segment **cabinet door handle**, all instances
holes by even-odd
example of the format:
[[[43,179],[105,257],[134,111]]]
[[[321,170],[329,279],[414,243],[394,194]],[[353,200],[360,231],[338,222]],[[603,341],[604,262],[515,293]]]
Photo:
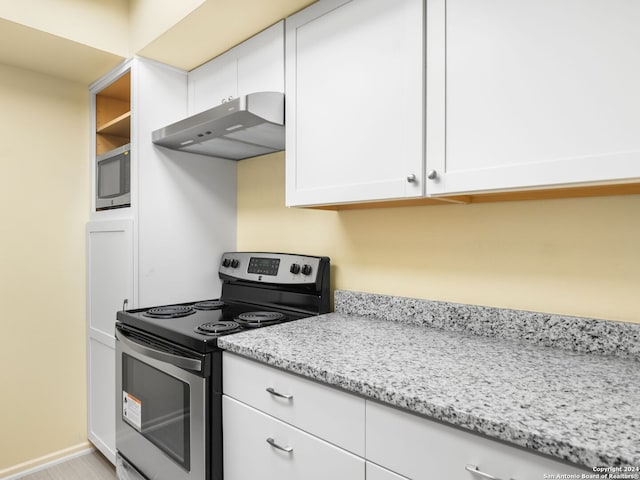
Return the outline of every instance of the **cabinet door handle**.
[[[417,178],[415,174],[409,174],[407,177],[407,182],[410,183],[415,183],[417,182]]]
[[[465,470],[474,474],[486,480],[502,480],[498,477],[496,477],[487,473],[480,471],[477,466],[469,464],[465,465]],[[510,479],[513,480],[515,479]]]
[[[283,451],[287,453],[293,453],[293,448],[289,446],[285,446],[285,447],[278,445],[273,438],[270,437],[266,439],[266,442],[273,447],[279,450]]]
[[[438,174],[436,170],[430,170],[427,175],[427,178],[431,180],[434,180],[438,178]]]
[[[269,393],[274,396],[282,398],[289,400],[293,399],[293,395],[279,393],[273,389],[275,388],[269,387],[265,390]]]

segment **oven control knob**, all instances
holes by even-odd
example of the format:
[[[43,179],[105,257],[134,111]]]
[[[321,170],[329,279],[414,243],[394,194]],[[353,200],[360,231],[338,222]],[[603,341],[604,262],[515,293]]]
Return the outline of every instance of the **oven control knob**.
[[[302,266],[302,270],[301,271],[303,275],[310,275],[312,271],[312,267],[310,265],[306,264]]]
[[[299,273],[301,269],[299,264],[293,263],[290,268],[290,273],[294,274],[298,274]]]
[[[231,267],[233,268],[237,268],[239,265],[239,261],[237,259],[233,259],[232,261],[231,259]]]
[[[230,259],[226,258],[224,260],[223,258],[222,265],[224,267],[229,267],[231,263]]]

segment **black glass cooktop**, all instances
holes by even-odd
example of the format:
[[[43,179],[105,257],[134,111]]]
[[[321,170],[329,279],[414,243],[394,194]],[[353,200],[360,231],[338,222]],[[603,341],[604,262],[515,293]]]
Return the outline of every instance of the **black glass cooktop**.
[[[217,337],[251,329],[260,328],[310,316],[309,314],[239,302],[227,303],[216,299],[181,304],[123,311],[117,313],[117,320],[125,325],[199,352],[207,352],[217,349]]]

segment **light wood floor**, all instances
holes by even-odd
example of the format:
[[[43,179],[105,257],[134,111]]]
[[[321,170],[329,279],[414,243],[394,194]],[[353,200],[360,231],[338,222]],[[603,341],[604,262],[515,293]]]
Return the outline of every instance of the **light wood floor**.
[[[49,468],[20,478],[20,480],[116,480],[115,467],[99,453],[95,451],[90,453],[53,466]]]

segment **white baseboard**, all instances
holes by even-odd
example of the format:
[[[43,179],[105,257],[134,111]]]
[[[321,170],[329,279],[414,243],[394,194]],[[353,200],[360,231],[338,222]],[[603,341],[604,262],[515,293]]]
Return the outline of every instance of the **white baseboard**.
[[[0,470],[0,480],[16,480],[25,476],[32,474],[50,467],[90,453],[95,450],[88,441],[83,443],[22,463],[2,470]]]

